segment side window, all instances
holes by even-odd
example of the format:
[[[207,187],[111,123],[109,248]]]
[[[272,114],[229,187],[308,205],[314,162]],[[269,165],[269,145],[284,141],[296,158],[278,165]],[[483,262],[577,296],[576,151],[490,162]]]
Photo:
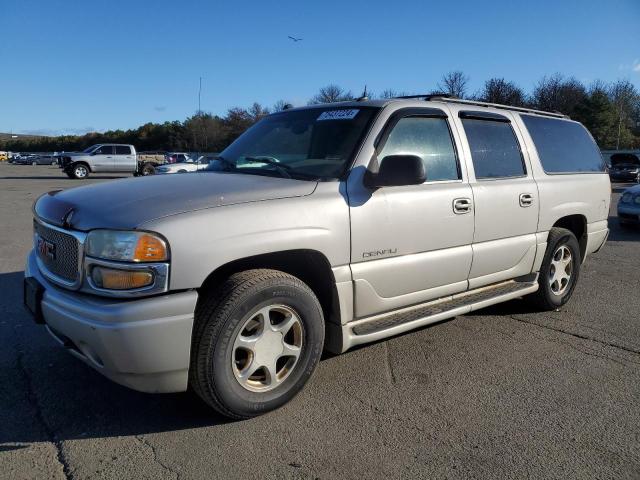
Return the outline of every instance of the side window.
[[[456,180],[460,179],[457,157],[448,125],[446,119],[437,117],[429,117],[411,116],[402,118],[394,126],[378,156],[379,161],[390,155],[415,155],[422,158],[425,168],[427,181],[435,181]]]
[[[520,115],[533,140],[544,171],[550,173],[604,172],[604,167],[603,159],[597,146],[582,124],[565,120],[527,115]]]
[[[98,148],[95,153],[99,155],[112,155],[113,153],[113,146],[107,146],[105,145]]]
[[[526,175],[522,154],[517,139],[509,122],[467,118],[462,121],[469,144],[475,173],[477,179],[489,179],[517,177]]]
[[[115,154],[118,155],[131,155],[131,150],[129,146],[115,146]]]

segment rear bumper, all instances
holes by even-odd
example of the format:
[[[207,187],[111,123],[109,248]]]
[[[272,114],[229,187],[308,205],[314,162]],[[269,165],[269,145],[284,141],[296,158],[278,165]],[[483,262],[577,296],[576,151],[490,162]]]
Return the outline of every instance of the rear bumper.
[[[102,298],[67,291],[53,285],[42,276],[36,267],[35,254],[30,252],[25,270],[25,276],[36,278],[45,288],[42,300],[42,312],[47,329],[52,336],[72,354],[113,381],[138,391],[149,392],[174,392],[185,391],[187,387],[190,356],[191,337],[197,294],[194,290],[135,300],[126,300]]]

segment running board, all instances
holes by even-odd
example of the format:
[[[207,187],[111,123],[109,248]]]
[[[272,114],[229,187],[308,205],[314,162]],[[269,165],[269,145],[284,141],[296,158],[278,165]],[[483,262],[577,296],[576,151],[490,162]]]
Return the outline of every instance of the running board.
[[[537,275],[533,282],[527,282],[509,281],[442,298],[431,302],[353,321],[342,326],[342,344],[339,350],[343,352],[357,345],[374,341],[402,333],[423,326],[460,315],[538,291]]]

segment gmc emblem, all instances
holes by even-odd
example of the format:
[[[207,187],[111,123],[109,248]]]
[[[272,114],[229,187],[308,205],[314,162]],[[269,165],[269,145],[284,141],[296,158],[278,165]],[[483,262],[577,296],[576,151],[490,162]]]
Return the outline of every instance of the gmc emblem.
[[[56,256],[56,248],[55,244],[43,238],[39,237],[38,236],[37,247],[40,256],[44,258],[51,260],[55,260]]]

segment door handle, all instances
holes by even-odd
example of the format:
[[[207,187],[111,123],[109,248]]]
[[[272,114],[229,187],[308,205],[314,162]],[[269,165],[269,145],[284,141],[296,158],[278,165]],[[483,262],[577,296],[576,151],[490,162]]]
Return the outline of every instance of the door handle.
[[[453,209],[454,213],[459,214],[465,214],[470,212],[472,208],[472,204],[471,199],[467,198],[458,198],[453,200]]]
[[[532,194],[526,193],[521,193],[519,197],[519,202],[520,206],[524,208],[528,207],[532,205],[534,199]]]

